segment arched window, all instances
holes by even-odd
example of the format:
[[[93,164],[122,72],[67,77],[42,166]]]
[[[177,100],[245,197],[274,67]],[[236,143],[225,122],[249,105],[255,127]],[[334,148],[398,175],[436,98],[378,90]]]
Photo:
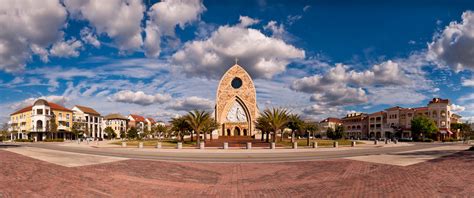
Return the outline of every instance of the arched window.
[[[446,118],[446,113],[443,109],[440,113],[442,115],[440,116],[444,118],[445,116]]]
[[[437,117],[437,112],[435,111],[432,112],[432,117],[435,118]]]

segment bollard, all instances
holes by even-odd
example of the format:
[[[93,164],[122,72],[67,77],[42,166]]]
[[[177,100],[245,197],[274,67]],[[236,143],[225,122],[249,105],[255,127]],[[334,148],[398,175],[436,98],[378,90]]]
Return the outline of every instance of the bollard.
[[[177,145],[176,149],[177,148],[178,149],[182,149],[182,142],[178,142]]]
[[[80,140],[77,140],[77,144],[80,144]]]
[[[374,140],[374,145],[378,145],[378,140]]]
[[[139,142],[138,148],[142,149],[143,147],[143,142]]]
[[[228,142],[224,142],[223,145],[223,149],[227,150],[228,148]]]
[[[339,147],[338,146],[338,142],[336,141],[334,141],[333,146],[335,148]]]
[[[316,142],[312,142],[312,148],[317,148],[318,147],[318,143]]]
[[[161,149],[162,147],[162,143],[160,142],[158,142],[156,146],[157,149]]]
[[[356,146],[356,142],[354,141],[351,142],[351,147],[355,147]]]
[[[204,149],[205,147],[205,142],[201,141],[199,144],[199,149]]]
[[[87,142],[87,145],[89,145],[89,140],[85,141]]]
[[[246,147],[246,149],[251,149],[252,147],[252,142],[247,142]]]
[[[270,149],[275,149],[275,142],[271,142],[270,145]]]
[[[122,142],[122,147],[127,147],[127,143],[126,142]]]
[[[298,145],[297,142],[293,142],[292,147],[293,149],[297,149]]]
[[[385,144],[388,144],[388,139],[386,139],[385,142]]]
[[[394,144],[397,144],[398,142],[398,140],[396,138],[394,141]]]

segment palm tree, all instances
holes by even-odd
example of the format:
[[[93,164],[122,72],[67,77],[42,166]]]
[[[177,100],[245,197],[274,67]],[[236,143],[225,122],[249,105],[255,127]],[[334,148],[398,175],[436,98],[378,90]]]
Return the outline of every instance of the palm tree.
[[[266,134],[266,142],[270,141],[269,140],[269,135],[271,128],[271,127],[268,121],[265,116],[260,116],[259,118],[258,116],[255,127],[262,132],[261,140],[263,143],[264,139],[264,134]]]
[[[185,131],[189,129],[190,127],[184,116],[180,116],[182,117],[172,118],[170,122],[172,126],[172,130],[177,132],[178,140],[182,142],[184,141],[184,135]]]
[[[304,122],[301,119],[299,115],[295,114],[290,114],[288,117],[288,128],[292,129],[291,130],[291,142],[293,143],[295,140],[295,131],[301,131],[301,130],[303,127]]]
[[[274,142],[276,142],[276,134],[279,130],[283,131],[281,130],[287,125],[288,121],[288,111],[285,109],[277,108],[273,108],[271,109],[265,109],[263,113],[262,112],[261,117],[263,117],[267,120],[270,127],[273,131],[272,140]]]
[[[220,125],[215,119],[211,118],[204,124],[203,128],[204,134],[205,132],[204,137],[204,141],[206,141],[206,134],[209,133],[210,133],[210,139],[212,142],[213,138],[212,135],[212,131],[213,131],[219,128],[220,126]]]
[[[310,137],[311,133],[314,140],[315,134],[315,132],[319,130],[319,126],[316,123],[312,122],[305,122],[304,124],[304,128],[307,134],[307,146],[309,146]]]
[[[190,126],[197,134],[197,142],[199,145],[200,139],[200,134],[202,129],[206,123],[211,117],[210,113],[205,111],[195,110],[192,111],[188,113],[185,117],[186,120]]]

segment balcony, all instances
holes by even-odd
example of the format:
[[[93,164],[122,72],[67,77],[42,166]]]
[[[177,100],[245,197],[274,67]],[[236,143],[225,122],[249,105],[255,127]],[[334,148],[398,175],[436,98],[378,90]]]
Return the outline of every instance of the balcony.
[[[58,130],[68,130],[68,127],[63,125],[59,125],[61,126],[58,126]]]

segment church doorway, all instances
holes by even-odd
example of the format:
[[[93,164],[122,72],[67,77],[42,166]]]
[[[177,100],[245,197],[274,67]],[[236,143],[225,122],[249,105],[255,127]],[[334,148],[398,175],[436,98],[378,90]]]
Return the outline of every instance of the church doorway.
[[[240,136],[241,134],[240,135],[241,132],[239,127],[235,127],[234,132],[234,136]]]
[[[244,129],[243,131],[243,135],[246,136],[247,136],[247,129]]]
[[[231,136],[231,132],[230,129],[227,129],[227,136]]]

